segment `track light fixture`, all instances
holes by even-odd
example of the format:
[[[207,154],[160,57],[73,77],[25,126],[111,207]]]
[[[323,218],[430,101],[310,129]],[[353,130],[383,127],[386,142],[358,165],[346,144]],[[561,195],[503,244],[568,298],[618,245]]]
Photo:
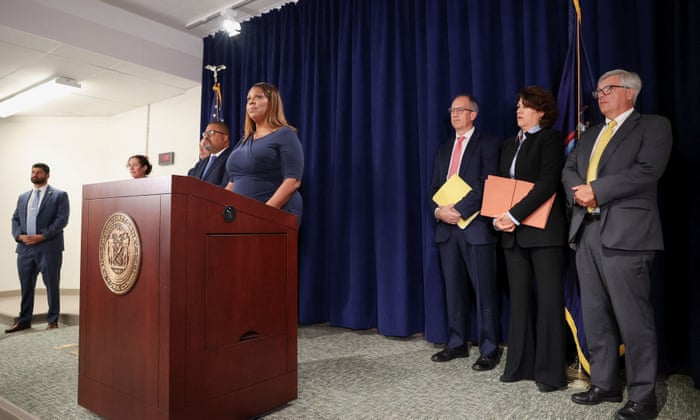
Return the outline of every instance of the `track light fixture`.
[[[222,24],[223,30],[228,33],[229,37],[233,37],[239,34],[241,30],[241,25],[237,19],[237,12],[231,9],[226,9],[221,12],[221,17],[224,19]]]

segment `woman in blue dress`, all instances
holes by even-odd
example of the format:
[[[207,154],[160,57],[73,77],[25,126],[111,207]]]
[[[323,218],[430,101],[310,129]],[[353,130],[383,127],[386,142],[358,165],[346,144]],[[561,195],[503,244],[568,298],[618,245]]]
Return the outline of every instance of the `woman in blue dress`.
[[[252,86],[247,95],[245,127],[244,136],[233,149],[227,161],[226,167],[230,177],[230,181],[226,188],[232,191],[249,197],[297,215],[300,224],[303,208],[302,196],[298,190],[301,185],[304,162],[302,147],[295,128],[288,124],[284,113],[282,100],[277,88],[270,84],[262,82]]]

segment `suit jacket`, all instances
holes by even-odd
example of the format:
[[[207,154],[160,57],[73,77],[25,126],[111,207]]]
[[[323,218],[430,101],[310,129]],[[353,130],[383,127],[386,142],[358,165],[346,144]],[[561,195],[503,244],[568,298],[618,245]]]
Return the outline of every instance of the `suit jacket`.
[[[221,187],[226,187],[229,181],[229,176],[226,167],[226,162],[233,148],[229,146],[220,154],[204,177],[201,177],[209,160],[209,158],[199,161],[187,174],[194,177]]]
[[[657,182],[665,170],[672,149],[672,136],[670,122],[664,117],[656,115],[642,115],[634,110],[611,138],[600,159],[597,178],[591,184],[601,211],[601,241],[605,247],[624,250],[663,250],[663,237],[657,203]],[[571,187],[586,183],[586,175],[593,146],[604,124],[600,124],[586,131],[568,158],[562,173],[562,180],[568,199],[573,205],[569,237],[570,243],[575,241],[587,210],[575,204]]]
[[[516,242],[521,247],[558,246],[566,245],[566,218],[564,206],[564,201],[560,187],[561,171],[564,164],[564,139],[560,132],[549,129],[542,129],[534,134],[528,134],[518,153],[515,168],[515,179],[525,180],[535,184],[532,190],[518,203],[510,209],[511,215],[521,222],[555,193],[558,193],[544,230],[520,224],[513,232],[501,232],[501,242],[504,247],[511,248]],[[510,177],[509,169],[518,147],[518,140],[514,137],[505,141],[502,146],[499,168],[499,175],[503,177]]]
[[[464,151],[460,167],[459,176],[472,187],[472,191],[461,200],[455,203],[455,207],[465,219],[481,209],[484,182],[487,176],[496,173],[498,161],[499,141],[493,137],[486,135],[475,129]],[[479,215],[462,231],[459,227],[439,222],[437,224],[434,238],[437,243],[445,242],[454,233],[461,233],[465,235],[468,243],[473,244],[482,244],[495,243],[498,239],[491,225],[491,219]],[[430,195],[433,211],[438,207],[432,200],[432,197],[446,180],[449,168],[451,155],[455,139],[442,144],[435,155]]]
[[[201,174],[209,159],[208,157],[204,159],[199,159],[192,168],[189,169],[187,175],[193,177],[200,178]]]
[[[69,214],[69,202],[67,193],[48,185],[44,196],[41,202],[36,221],[37,233],[44,235],[45,240],[38,244],[30,247],[36,251],[45,252],[59,252],[64,250],[64,242],[63,231],[68,222]],[[12,233],[14,238],[17,243],[16,252],[21,253],[25,252],[29,247],[17,239],[20,234],[26,234],[27,230],[27,207],[32,193],[32,189],[20,195],[12,219]]]

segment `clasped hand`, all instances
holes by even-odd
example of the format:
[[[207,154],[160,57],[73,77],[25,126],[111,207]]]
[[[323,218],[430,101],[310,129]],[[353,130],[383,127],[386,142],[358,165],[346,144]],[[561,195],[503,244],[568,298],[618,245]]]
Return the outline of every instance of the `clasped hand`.
[[[43,234],[36,234],[34,235],[19,235],[18,239],[20,239],[18,240],[26,245],[35,245],[41,243],[45,238]]]
[[[456,225],[461,218],[461,214],[454,208],[454,204],[449,204],[451,205],[443,206],[439,207],[436,215],[438,219],[445,223],[450,224]]]
[[[582,207],[593,208],[599,207],[596,199],[595,194],[590,184],[581,184],[571,188],[574,192],[573,198],[575,203]]]
[[[503,213],[495,217],[495,221],[494,225],[497,230],[507,232],[513,232],[516,227],[515,223],[514,223],[507,213]]]

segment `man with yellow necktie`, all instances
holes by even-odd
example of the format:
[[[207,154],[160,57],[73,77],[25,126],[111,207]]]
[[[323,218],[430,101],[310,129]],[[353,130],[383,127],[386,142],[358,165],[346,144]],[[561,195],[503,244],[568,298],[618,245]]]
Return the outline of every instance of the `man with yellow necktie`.
[[[619,344],[625,344],[626,381],[629,400],[616,414],[616,419],[639,419],[654,418],[658,414],[655,387],[657,368],[657,342],[652,305],[650,299],[650,272],[655,253],[664,247],[657,202],[657,183],[664,171],[670,155],[672,143],[671,127],[667,118],[656,115],[642,115],[633,108],[643,83],[637,74],[623,70],[614,70],[601,75],[593,95],[606,119],[605,123],[587,130],[568,158],[562,174],[562,180],[569,200],[573,206],[569,236],[569,241],[576,244],[576,264],[580,284],[584,323],[590,356],[591,386],[587,391],[572,395],[572,400],[577,404],[591,405],[607,402],[621,402],[623,393],[619,370]]]

